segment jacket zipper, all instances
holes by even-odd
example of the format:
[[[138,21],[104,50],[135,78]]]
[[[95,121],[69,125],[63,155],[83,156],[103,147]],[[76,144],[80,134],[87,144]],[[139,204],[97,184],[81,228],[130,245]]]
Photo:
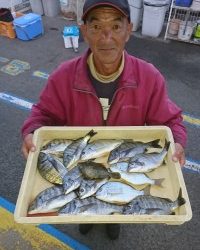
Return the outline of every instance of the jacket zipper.
[[[97,101],[100,107],[102,112],[101,111],[102,115],[102,124],[103,126],[106,125],[104,120],[103,117],[103,109],[98,97],[93,93],[94,92],[84,90],[76,89],[75,90],[85,93],[90,94],[94,97],[96,97],[94,98],[98,100]]]
[[[108,119],[110,111],[115,98],[118,92],[122,90],[122,89],[131,88],[137,88],[135,87],[128,86],[124,87],[121,87],[116,90],[112,98],[108,112],[107,117]],[[105,124],[107,127],[107,121],[106,119]]]
[[[99,103],[100,106],[102,111],[102,124],[105,126],[107,126],[107,120],[104,120],[103,115],[103,109],[98,97],[92,92],[84,90],[76,89],[76,90],[81,92],[90,94],[96,98],[98,103]],[[131,88],[135,88],[137,87],[127,86],[125,87],[121,87],[116,90],[111,101],[110,107],[108,111],[107,118],[109,117],[109,112],[110,114],[111,107],[116,96],[118,92],[122,90],[122,89]]]

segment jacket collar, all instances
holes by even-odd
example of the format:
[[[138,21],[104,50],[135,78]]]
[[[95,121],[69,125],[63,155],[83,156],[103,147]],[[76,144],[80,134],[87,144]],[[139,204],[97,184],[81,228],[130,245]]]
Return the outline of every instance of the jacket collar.
[[[76,70],[75,75],[74,88],[85,91],[94,92],[95,92],[90,80],[88,76],[88,71],[87,60],[88,56],[91,52],[90,48],[80,57],[80,60],[78,61]],[[135,71],[133,68],[135,64],[136,58],[132,56],[130,56],[125,50],[125,60],[124,69],[122,73],[120,78],[119,87],[137,87]]]

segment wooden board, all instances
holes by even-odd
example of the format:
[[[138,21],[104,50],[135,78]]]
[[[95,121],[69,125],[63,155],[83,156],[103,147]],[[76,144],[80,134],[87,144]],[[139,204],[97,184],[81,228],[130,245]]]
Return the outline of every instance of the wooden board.
[[[127,126],[129,127],[43,127],[35,131],[33,141],[36,146],[36,152],[30,152],[28,158],[18,197],[14,215],[16,222],[21,223],[28,223],[35,224],[46,223],[50,224],[93,223],[161,223],[178,225],[190,220],[192,217],[192,211],[180,165],[172,161],[172,155],[175,149],[173,137],[170,128],[163,126],[139,126],[133,127]],[[182,190],[182,195],[186,202],[184,205],[176,209],[175,215],[104,215],[92,215],[88,216],[84,215],[44,216],[28,217],[27,214],[28,206],[38,193],[52,185],[47,181],[41,177],[37,169],[37,162],[40,149],[44,142],[55,139],[76,139],[82,137],[92,129],[97,132],[98,132],[91,141],[99,139],[133,139],[136,141],[148,142],[156,139],[160,139],[163,145],[166,139],[171,142],[166,161],[168,163],[147,174],[152,178],[165,178],[162,187],[151,186],[150,191],[151,195],[176,200],[181,187]]]

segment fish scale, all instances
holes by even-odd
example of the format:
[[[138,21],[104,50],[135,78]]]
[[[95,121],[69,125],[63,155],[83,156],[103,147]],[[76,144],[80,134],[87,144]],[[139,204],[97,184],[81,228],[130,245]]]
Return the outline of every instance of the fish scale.
[[[52,161],[52,157],[49,155],[42,152],[40,152],[38,159],[38,164],[37,166],[39,171],[41,175],[41,176],[50,182],[56,184],[62,184],[62,178],[60,174],[55,167],[54,163]]]
[[[158,148],[162,147],[158,144],[160,140],[158,139],[153,141],[145,143],[141,142],[136,142],[132,140],[127,140],[125,141],[119,146],[110,152],[110,154],[108,158],[108,162],[109,164],[113,164],[116,163],[120,161],[124,161],[139,154],[143,153],[149,148]]]
[[[122,213],[123,209],[123,206],[112,204],[102,201],[99,200],[94,197],[87,197],[89,198],[81,199],[75,199],[66,205],[58,211],[58,215],[75,214],[81,214],[88,215],[97,214],[106,215],[116,213]]]
[[[103,156],[103,155],[107,154],[112,150],[117,147],[124,142],[122,141],[124,140],[110,139],[98,139],[100,140],[96,140],[88,144],[83,151],[81,155],[81,160],[88,160]]]
[[[143,173],[151,171],[154,169],[159,168],[157,167],[161,166],[164,161],[164,159],[166,156],[169,148],[170,142],[167,142],[166,140],[163,150],[159,153],[152,153],[146,154],[148,153],[139,154],[132,158],[130,158],[128,168],[128,172],[143,172]]]
[[[132,200],[129,204],[124,207],[123,213],[126,214],[161,214],[170,214],[174,211],[173,210],[180,206],[185,204],[185,200],[186,199],[182,198],[182,194],[181,189],[180,189],[178,197],[175,201],[172,201],[168,199],[164,198],[156,197],[148,195],[141,195]]]
[[[85,136],[73,141],[64,151],[63,156],[63,162],[66,168],[70,168],[73,165],[80,159],[81,155],[81,154],[83,150],[86,146],[88,142],[97,132],[95,132],[92,130],[87,134]]]
[[[126,184],[119,182],[111,181],[113,182],[108,182],[99,188],[95,195],[95,197],[103,201],[111,203],[120,204],[125,204],[129,202],[133,199],[139,195],[148,194],[149,194],[149,188],[146,188],[143,190],[142,191],[134,189],[134,188]]]

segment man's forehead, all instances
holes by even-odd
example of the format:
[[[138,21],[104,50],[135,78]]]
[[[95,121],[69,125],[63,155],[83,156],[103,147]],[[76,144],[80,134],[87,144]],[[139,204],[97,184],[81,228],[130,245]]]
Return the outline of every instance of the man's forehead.
[[[114,8],[106,6],[102,7],[100,7],[92,9],[88,14],[87,16],[87,20],[105,20],[114,20],[118,19],[121,20],[126,17],[118,10]]]

